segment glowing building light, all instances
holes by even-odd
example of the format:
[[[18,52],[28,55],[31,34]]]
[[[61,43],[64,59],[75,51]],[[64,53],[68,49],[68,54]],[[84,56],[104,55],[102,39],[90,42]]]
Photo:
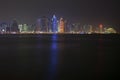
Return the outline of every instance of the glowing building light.
[[[100,33],[103,33],[103,25],[101,24],[99,25],[100,31]]]
[[[28,29],[28,28],[27,24],[24,24],[23,27],[23,31],[27,31]]]
[[[5,32],[5,29],[2,29],[2,32]]]
[[[20,24],[19,23],[18,27],[20,31],[21,33],[22,31],[22,26],[24,25]]]
[[[101,24],[98,26],[101,28],[103,28],[103,25]]]
[[[117,31],[113,28],[109,27],[111,28],[106,29],[106,31],[104,32],[109,33],[117,33]]]
[[[52,32],[56,33],[58,31],[57,26],[57,19],[55,15],[53,15],[52,22]]]
[[[64,18],[60,18],[59,27],[59,32],[62,33],[64,32],[65,23],[63,19]]]

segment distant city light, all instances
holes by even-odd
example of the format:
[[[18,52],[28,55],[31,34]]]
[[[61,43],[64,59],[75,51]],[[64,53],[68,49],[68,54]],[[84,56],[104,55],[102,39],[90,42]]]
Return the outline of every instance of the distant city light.
[[[0,23],[0,34],[35,34],[33,33],[40,34],[57,34],[61,33],[62,35],[62,33],[67,34],[103,34],[118,33],[116,29],[113,27],[115,26],[111,27],[113,25],[108,25],[110,26],[102,24],[98,25],[92,25],[84,24],[84,25],[79,22],[77,23],[68,23],[70,22],[65,19],[61,17],[62,18],[57,18],[56,15],[53,15],[52,19],[50,19],[46,17],[45,16],[38,19],[37,19],[35,24],[25,24],[27,23],[22,24],[18,24],[17,20],[16,19],[14,20],[13,21],[10,25],[10,23],[5,23],[7,22]]]
[[[5,32],[4,28],[3,30],[2,28],[2,32]]]

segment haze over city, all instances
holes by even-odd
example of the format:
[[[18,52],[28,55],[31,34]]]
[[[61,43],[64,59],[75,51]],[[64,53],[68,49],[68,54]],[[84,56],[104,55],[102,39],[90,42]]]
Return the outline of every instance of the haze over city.
[[[31,24],[35,22],[36,20],[42,16],[47,16],[48,18],[52,18],[52,15],[55,14],[60,18],[61,17],[62,17],[70,21],[75,22],[85,23],[92,24],[101,24],[99,23],[108,24],[119,24],[120,18],[119,14],[120,14],[119,4],[118,0],[84,0],[50,0],[1,0],[0,5],[0,21],[9,21],[15,18],[20,22],[18,23],[26,23]]]

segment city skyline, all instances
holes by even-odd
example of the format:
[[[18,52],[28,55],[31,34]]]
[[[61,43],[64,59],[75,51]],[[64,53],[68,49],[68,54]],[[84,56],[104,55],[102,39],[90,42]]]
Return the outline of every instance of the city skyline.
[[[0,11],[1,9],[0,17],[0,21],[9,21],[13,19],[14,18],[18,19],[20,23],[27,23],[29,24],[35,22],[36,20],[37,19],[42,16],[46,16],[50,18],[51,18],[53,14],[55,14],[59,17],[63,17],[68,20],[70,21],[77,22],[92,24],[101,24],[99,23],[108,24],[119,24],[120,19],[119,14],[120,14],[119,3],[118,1],[112,0],[106,1],[108,0],[74,0],[76,1],[68,0],[48,0],[50,1],[46,0],[24,0],[26,1],[20,0],[1,0],[0,5]]]
[[[27,23],[22,24],[18,23],[16,19],[12,20],[12,22],[11,23],[3,22],[0,23],[0,32],[1,34],[5,34],[8,33],[6,34],[16,33],[14,34],[19,33],[70,33],[85,34],[91,34],[95,33],[104,34],[115,33],[119,33],[119,29],[116,29],[116,26],[110,25],[101,24],[97,25],[85,24],[84,25],[80,23],[70,23],[66,21],[68,20],[65,20],[65,19],[61,17],[62,18],[57,18],[54,14],[53,16],[50,20],[49,18],[44,16],[38,19],[37,19],[35,24],[25,24]]]

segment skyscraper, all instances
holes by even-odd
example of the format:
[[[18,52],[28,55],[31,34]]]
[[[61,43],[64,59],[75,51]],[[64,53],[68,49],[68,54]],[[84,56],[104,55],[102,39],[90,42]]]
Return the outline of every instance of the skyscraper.
[[[11,27],[11,32],[19,32],[18,24],[16,20],[13,20]]]
[[[99,26],[100,31],[98,32],[103,33],[103,25],[101,23]]]
[[[41,19],[38,19],[36,23],[36,25],[34,31],[37,32],[41,31]]]
[[[41,29],[40,30],[44,32],[48,32],[49,30],[49,19],[47,17],[43,16],[40,21],[40,25]]]
[[[57,19],[55,15],[53,15],[52,22],[52,32],[58,32],[58,26]]]
[[[6,30],[8,26],[8,24],[4,22],[3,21],[0,25],[0,32],[6,33],[4,32],[8,31]]]
[[[22,28],[23,26],[24,25],[20,24],[18,26],[20,32],[22,32]]]
[[[64,20],[62,19],[64,18],[60,18],[59,25],[59,32],[62,33],[64,32],[65,24]]]

